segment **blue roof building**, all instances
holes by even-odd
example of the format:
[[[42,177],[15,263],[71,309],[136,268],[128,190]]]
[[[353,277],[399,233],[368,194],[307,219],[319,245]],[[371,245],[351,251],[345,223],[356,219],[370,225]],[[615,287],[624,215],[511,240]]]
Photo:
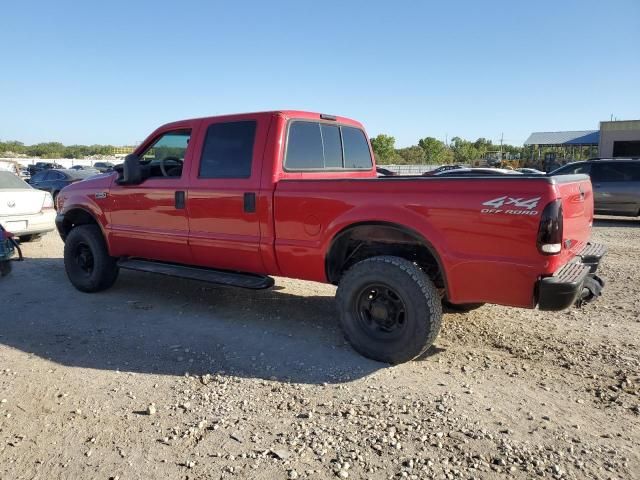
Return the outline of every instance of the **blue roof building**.
[[[581,131],[570,131],[548,132],[533,132],[524,143],[525,146],[531,145],[540,146],[598,146],[600,134],[600,130],[583,130]]]

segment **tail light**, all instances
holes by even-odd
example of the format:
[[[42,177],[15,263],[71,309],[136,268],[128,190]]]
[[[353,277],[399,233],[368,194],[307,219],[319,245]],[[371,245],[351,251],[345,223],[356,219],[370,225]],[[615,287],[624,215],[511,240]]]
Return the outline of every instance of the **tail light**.
[[[47,192],[45,192],[45,196],[43,202],[42,209],[50,209],[54,208],[54,202],[52,196]]]
[[[544,255],[551,255],[559,253],[562,249],[563,227],[563,221],[562,200],[558,199],[546,205],[542,213],[539,226],[537,238],[537,247],[539,252]]]

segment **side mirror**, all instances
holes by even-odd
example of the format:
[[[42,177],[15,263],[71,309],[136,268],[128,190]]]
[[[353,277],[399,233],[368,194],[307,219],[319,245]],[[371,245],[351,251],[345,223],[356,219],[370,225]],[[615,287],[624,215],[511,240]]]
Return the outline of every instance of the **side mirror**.
[[[136,154],[130,154],[125,157],[122,172],[123,172],[122,177],[119,183],[126,185],[136,185],[141,183],[142,179],[141,172],[141,168],[139,158]]]

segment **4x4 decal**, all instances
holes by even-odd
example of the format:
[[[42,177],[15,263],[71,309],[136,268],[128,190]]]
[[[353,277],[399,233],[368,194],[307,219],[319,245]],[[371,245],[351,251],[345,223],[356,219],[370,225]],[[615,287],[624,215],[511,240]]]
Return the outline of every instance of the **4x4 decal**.
[[[492,208],[485,208],[481,209],[481,213],[500,214],[523,215],[537,215],[539,212],[535,209],[540,201],[541,197],[526,198],[520,197],[510,197],[505,195],[487,201],[482,203],[484,206]]]

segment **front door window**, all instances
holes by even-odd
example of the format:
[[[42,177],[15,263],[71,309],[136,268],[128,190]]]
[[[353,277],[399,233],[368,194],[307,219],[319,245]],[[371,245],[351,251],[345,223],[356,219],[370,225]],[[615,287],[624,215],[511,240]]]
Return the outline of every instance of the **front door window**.
[[[182,174],[184,160],[191,135],[191,130],[179,130],[166,133],[162,135],[148,148],[141,155],[141,164],[149,170],[147,178],[160,177],[169,177],[180,178]]]

